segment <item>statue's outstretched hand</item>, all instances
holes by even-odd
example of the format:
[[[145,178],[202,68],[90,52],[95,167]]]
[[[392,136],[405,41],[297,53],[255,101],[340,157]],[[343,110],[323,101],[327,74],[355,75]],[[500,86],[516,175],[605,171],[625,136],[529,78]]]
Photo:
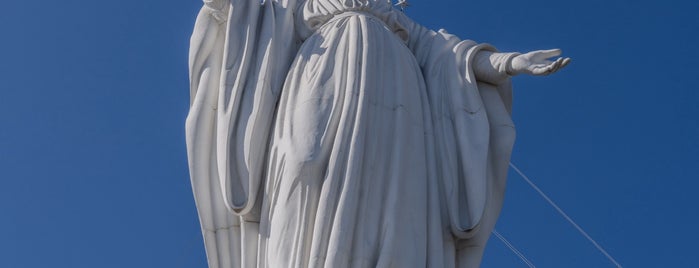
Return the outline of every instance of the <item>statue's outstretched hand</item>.
[[[561,49],[551,49],[549,50],[539,50],[530,52],[516,56],[511,60],[508,72],[512,75],[522,74],[537,75],[548,75],[553,73],[566,66],[572,59],[560,57],[553,61],[550,58],[559,56],[561,53]]]

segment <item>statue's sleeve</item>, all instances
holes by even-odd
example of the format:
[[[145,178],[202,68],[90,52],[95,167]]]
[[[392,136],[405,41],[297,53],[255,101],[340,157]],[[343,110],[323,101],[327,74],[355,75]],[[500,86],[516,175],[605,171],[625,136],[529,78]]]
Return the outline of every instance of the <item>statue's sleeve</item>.
[[[511,118],[511,84],[504,65],[514,54],[498,53],[495,48],[487,44],[478,44],[469,40],[463,40],[442,30],[432,31],[414,22],[401,12],[395,11],[394,15],[399,24],[405,28],[407,35],[406,42],[421,67],[427,88],[432,118],[434,147],[436,152],[436,168],[439,182],[442,188],[444,206],[452,233],[458,239],[488,238],[500,210],[510,156],[515,134]]]
[[[270,0],[262,1],[240,0],[204,0],[204,5],[198,15],[190,45],[190,79],[191,105],[186,124],[187,148],[191,180],[210,267],[247,267],[256,262],[260,198],[258,194],[264,184],[263,167],[275,106],[286,74],[297,49],[297,44],[292,14],[297,4],[295,0]]]

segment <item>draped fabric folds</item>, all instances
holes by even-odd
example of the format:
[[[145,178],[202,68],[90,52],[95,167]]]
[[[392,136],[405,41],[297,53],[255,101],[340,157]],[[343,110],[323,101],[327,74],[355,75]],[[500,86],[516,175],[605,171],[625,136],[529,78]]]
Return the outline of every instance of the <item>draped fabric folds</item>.
[[[462,40],[443,31],[436,32],[423,28],[382,0],[271,0],[261,1],[205,0],[192,34],[190,53],[191,106],[186,125],[190,174],[210,267],[477,267],[483,249],[499,213],[514,135],[511,117],[511,88],[508,76],[496,67],[507,59],[481,67],[477,55],[496,51],[491,46]]]
[[[190,174],[202,226],[210,267],[255,267],[256,255],[257,235],[259,213],[254,208],[261,185],[266,146],[277,99],[289,65],[294,56],[298,42],[295,38],[293,13],[289,10],[295,8],[295,0],[277,2],[236,1],[234,6],[228,1],[207,1],[198,15],[190,46],[190,73],[192,102],[186,125]]]

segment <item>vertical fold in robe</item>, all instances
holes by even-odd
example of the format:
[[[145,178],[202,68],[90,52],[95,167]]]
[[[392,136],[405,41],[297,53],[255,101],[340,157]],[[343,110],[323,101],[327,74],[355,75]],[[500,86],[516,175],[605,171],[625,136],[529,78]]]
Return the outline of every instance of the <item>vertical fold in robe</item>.
[[[487,44],[478,44],[469,40],[463,40],[442,30],[436,32],[425,28],[413,22],[402,13],[394,12],[393,18],[406,28],[410,35],[407,41],[422,69],[427,87],[432,119],[435,156],[434,162],[436,177],[440,184],[442,207],[446,212],[447,224],[456,239],[457,247],[479,247],[481,252],[477,260],[468,262],[479,264],[482,251],[499,215],[503,199],[508,166],[515,137],[515,129],[511,119],[512,91],[511,81],[507,75],[494,74],[490,77],[502,77],[500,81],[480,82],[474,74],[474,68],[478,68],[475,58],[478,51],[496,51],[493,47]],[[466,251],[457,254],[457,267],[462,267],[458,260],[463,258],[458,255]]]
[[[299,44],[294,29],[293,11],[297,0],[271,0],[261,1],[239,0],[204,0],[205,5],[199,13],[191,41],[190,54],[191,107],[187,119],[186,129],[190,174],[210,267],[257,267],[257,245],[259,233],[259,193],[264,181],[265,156],[276,103],[287,72]]]

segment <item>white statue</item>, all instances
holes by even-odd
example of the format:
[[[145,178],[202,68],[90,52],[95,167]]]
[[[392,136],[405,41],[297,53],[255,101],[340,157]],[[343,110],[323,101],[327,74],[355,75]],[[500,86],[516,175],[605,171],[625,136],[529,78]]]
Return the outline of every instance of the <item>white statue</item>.
[[[186,126],[190,172],[210,268],[249,267],[477,267],[501,208],[509,159],[515,133],[510,114],[511,96],[510,75],[523,74],[548,75],[567,65],[569,59],[546,60],[560,54],[559,49],[525,53],[499,53],[490,45],[464,41],[443,31],[435,32],[416,24],[385,0],[205,0],[191,39],[190,66],[192,104]]]

